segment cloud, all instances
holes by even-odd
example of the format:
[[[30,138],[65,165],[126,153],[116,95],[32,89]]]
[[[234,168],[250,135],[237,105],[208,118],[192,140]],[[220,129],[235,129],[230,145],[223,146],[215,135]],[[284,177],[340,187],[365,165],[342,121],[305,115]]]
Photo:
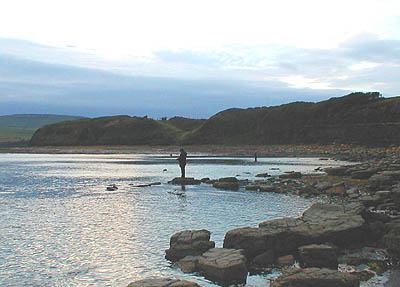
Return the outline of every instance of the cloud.
[[[88,116],[95,116],[116,114],[145,115],[156,117],[180,115],[191,117],[208,117],[221,110],[233,107],[247,107],[276,105],[293,101],[318,101],[334,96],[340,96],[352,91],[379,91],[386,95],[398,95],[400,90],[398,79],[400,72],[400,41],[383,39],[370,34],[363,34],[348,40],[334,49],[309,49],[278,45],[233,45],[220,47],[213,50],[161,50],[148,57],[131,57],[121,61],[111,61],[65,47],[50,47],[24,41],[9,39],[0,39],[0,113],[22,112],[45,111],[52,113],[58,112]]]

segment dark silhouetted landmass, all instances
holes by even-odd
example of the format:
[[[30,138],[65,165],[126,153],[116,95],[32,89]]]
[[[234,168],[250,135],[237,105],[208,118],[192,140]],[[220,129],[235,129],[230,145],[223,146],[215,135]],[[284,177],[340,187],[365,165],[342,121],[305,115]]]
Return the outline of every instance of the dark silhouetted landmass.
[[[185,143],[190,144],[258,144],[262,145],[275,144],[321,144],[344,143],[374,146],[396,144],[400,144],[400,97],[384,99],[379,93],[355,93],[342,97],[316,103],[296,102],[275,107],[243,109],[230,109],[219,113],[209,119],[201,128],[184,138]]]
[[[21,145],[24,141],[29,141],[32,136],[36,130],[42,126],[54,123],[65,121],[76,120],[83,117],[60,115],[34,114],[16,114],[14,115],[10,115],[0,116],[0,144],[3,146]]]
[[[145,117],[116,116],[91,119],[84,119],[44,126],[37,131],[32,138],[30,144],[33,146],[55,146],[88,145],[164,145],[175,144],[184,131],[168,121],[158,121]],[[194,120],[189,119],[190,122]]]
[[[131,117],[125,116],[88,119],[50,125],[43,127],[36,132],[32,138],[31,145],[35,146],[68,145],[159,145],[182,144],[262,145],[277,144],[324,144],[341,143],[374,146],[381,146],[400,143],[400,97],[394,98],[384,98],[377,92],[371,93],[353,93],[349,95],[316,103],[304,102],[298,102],[272,107],[266,107],[243,109],[229,109],[221,112],[206,120],[196,120],[177,117],[158,121],[146,118]]]

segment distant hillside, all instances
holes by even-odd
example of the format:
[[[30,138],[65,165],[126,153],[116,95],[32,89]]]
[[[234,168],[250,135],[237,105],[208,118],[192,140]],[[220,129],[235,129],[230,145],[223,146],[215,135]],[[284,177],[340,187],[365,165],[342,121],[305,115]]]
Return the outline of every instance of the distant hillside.
[[[58,115],[36,114],[18,114],[12,115],[0,116],[0,143],[12,142],[23,141],[29,140],[37,129],[44,125],[65,121],[80,119],[83,117],[72,116]]]
[[[396,144],[400,144],[400,98],[384,98],[378,93],[357,93],[316,103],[298,102],[279,106],[243,109],[229,109],[221,112],[206,120],[196,120],[177,117],[158,121],[146,118],[123,116],[81,120],[49,125],[40,128],[33,136],[30,143],[34,146],[55,145],[147,145],[190,144],[258,144],[262,145],[275,144],[318,144],[347,143],[374,146]]]
[[[171,120],[166,120],[158,121],[144,117],[114,116],[112,117],[106,117],[91,119],[85,119],[49,125],[40,128],[33,136],[30,142],[31,146],[92,145],[161,145],[176,144],[181,136],[186,132],[189,127],[196,127],[202,124],[202,120],[197,120],[181,118],[174,118]]]
[[[316,103],[297,102],[276,107],[243,109],[230,109],[219,113],[209,119],[203,126],[187,136],[182,140],[187,144],[299,144],[311,144],[348,143],[364,145],[384,145],[400,143],[400,98],[390,98],[386,99],[376,93],[355,93],[342,97]]]

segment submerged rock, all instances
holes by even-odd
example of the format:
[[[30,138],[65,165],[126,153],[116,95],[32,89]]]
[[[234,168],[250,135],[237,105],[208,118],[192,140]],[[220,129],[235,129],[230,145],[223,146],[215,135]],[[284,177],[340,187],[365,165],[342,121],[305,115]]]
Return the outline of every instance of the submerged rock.
[[[176,279],[166,278],[156,278],[152,279],[147,279],[136,281],[131,283],[126,287],[201,287],[197,284],[189,281]]]
[[[201,230],[187,230],[179,232],[173,235],[170,240],[170,248],[166,250],[166,254],[165,258],[172,261],[176,261],[190,255],[195,256],[200,255],[211,248],[215,248],[215,242],[210,241],[210,235],[211,233],[207,230],[203,229]]]
[[[303,177],[301,176],[303,175],[299,172],[289,172],[279,175],[279,178],[282,179],[295,179]]]
[[[217,181],[219,182],[214,182],[213,185],[214,188],[225,190],[230,190],[235,191],[239,190],[239,186],[240,187],[238,182],[221,182]]]
[[[239,184],[239,180],[235,177],[224,177],[226,178],[221,178],[214,182],[213,185],[214,188],[225,190],[231,190],[235,191],[239,190],[240,185]]]
[[[269,177],[271,176],[267,173],[260,173],[262,174],[258,174],[254,177]]]
[[[360,283],[357,277],[354,276],[347,273],[335,271],[330,269],[309,268],[305,269],[294,268],[285,270],[283,274],[278,277],[271,285],[273,287],[322,287],[320,286],[329,287],[359,287]]]

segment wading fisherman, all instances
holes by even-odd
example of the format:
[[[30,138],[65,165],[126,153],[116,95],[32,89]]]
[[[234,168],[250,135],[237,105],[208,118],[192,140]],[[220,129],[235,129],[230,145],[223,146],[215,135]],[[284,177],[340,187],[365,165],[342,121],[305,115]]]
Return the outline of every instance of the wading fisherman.
[[[184,178],[185,178],[185,173],[186,159],[187,155],[186,151],[182,148],[180,150],[180,154],[178,158],[176,159],[179,161],[179,165],[181,170],[181,177]]]

